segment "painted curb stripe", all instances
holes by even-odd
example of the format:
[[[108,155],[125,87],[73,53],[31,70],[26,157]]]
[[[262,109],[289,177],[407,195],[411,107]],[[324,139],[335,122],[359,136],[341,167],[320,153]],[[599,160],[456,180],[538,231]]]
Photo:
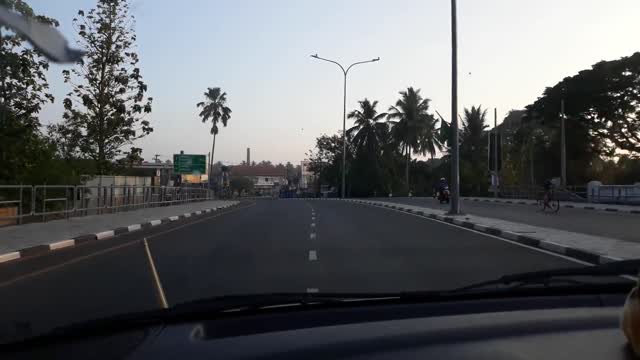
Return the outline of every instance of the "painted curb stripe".
[[[20,252],[18,251],[14,252],[12,252],[0,255],[0,263],[1,263],[17,259],[21,258],[20,257]]]
[[[115,234],[113,230],[108,230],[110,231],[106,231],[100,232],[95,234],[97,239],[97,240],[101,240],[110,238],[114,236],[115,236]]]
[[[131,232],[136,231],[141,229],[141,225],[139,224],[132,224],[134,225],[129,225],[127,228],[129,232]]]
[[[49,244],[49,249],[51,250],[55,250],[64,248],[72,246],[76,245],[75,244],[75,240],[71,239],[69,240],[64,240]]]

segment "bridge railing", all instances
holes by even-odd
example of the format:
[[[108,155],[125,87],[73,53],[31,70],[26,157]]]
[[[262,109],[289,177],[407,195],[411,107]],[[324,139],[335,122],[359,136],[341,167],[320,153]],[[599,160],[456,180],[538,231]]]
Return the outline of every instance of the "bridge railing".
[[[0,185],[0,226],[50,220],[77,216],[96,215],[150,207],[177,205],[189,202],[209,200],[213,199],[214,195],[211,189],[191,187],[173,187],[138,185],[116,185],[98,186],[76,185]]]
[[[640,184],[633,185],[599,185],[590,187],[588,195],[590,202],[599,203],[612,203],[619,204],[640,205]]]

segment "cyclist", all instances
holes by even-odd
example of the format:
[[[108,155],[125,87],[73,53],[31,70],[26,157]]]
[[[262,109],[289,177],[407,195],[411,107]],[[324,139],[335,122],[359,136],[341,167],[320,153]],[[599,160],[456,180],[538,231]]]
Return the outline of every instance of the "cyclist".
[[[551,205],[550,204],[552,194],[553,186],[553,182],[549,179],[547,179],[543,184],[544,191],[543,200],[543,211],[547,209],[547,208],[552,209]]]

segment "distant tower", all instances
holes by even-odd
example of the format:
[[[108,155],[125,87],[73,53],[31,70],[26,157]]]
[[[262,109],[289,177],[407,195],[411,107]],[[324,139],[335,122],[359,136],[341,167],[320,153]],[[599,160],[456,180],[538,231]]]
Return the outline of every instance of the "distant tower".
[[[246,164],[249,166],[251,164],[250,159],[250,148],[247,148],[246,157]]]

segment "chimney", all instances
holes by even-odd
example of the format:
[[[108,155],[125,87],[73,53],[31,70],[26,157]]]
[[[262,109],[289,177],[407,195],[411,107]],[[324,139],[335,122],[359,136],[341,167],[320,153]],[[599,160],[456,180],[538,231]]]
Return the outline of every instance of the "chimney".
[[[249,166],[251,164],[250,159],[250,148],[247,148],[246,157],[246,164]]]

